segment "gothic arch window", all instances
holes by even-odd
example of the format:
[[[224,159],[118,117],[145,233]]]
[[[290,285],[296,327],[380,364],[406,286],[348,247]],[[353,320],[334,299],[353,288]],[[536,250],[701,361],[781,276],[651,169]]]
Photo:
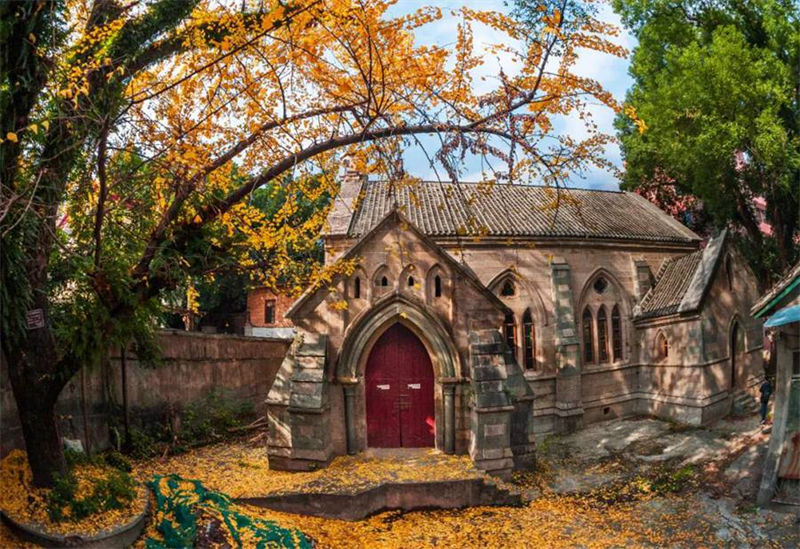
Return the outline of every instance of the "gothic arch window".
[[[507,279],[503,284],[501,288],[500,295],[504,297],[508,297],[516,295],[516,288],[513,280]]]
[[[391,289],[392,282],[389,278],[390,274],[388,269],[385,265],[378,268],[373,275],[373,288],[374,296],[377,297],[386,293]]]
[[[584,361],[586,364],[590,364],[594,362],[594,352],[593,329],[593,317],[590,309],[587,306],[584,310],[582,317],[582,329],[584,353]]]
[[[513,312],[508,312],[505,317],[503,328],[503,332],[506,343],[513,354],[516,355],[516,321]]]
[[[623,331],[630,328],[624,325],[622,319],[628,294],[623,289],[613,274],[600,267],[596,272],[585,281],[577,309],[580,313],[580,330],[584,344],[584,364],[608,364],[624,360],[623,339],[627,336]]]
[[[609,361],[608,336],[608,321],[605,307],[601,305],[597,315],[597,328],[598,350],[599,363],[604,363]]]
[[[613,306],[611,317],[611,322],[612,360],[615,362],[622,359],[622,337],[621,318],[618,304]]]
[[[412,277],[414,276],[409,276],[407,280],[407,285],[412,288],[413,288],[415,284],[415,279]]]
[[[526,370],[532,370],[536,368],[536,360],[535,355],[536,351],[535,340],[535,328],[530,310],[531,309],[526,309],[523,316],[523,340],[524,338],[523,349],[524,354],[523,356],[524,366]]]
[[[669,345],[668,340],[666,336],[663,332],[659,332],[656,338],[656,356],[662,360],[666,360],[669,356]]]
[[[359,299],[361,296],[361,280],[359,276],[356,276],[354,280],[353,287],[353,294],[354,298]]]
[[[428,303],[434,303],[441,298],[447,296],[449,285],[448,287],[449,282],[446,274],[438,264],[430,268],[425,276],[425,295]]]

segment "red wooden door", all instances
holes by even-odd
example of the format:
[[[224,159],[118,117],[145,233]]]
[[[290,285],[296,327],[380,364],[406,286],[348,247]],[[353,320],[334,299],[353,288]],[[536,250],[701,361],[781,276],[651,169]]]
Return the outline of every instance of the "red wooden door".
[[[425,447],[434,445],[434,416],[433,373],[430,358],[425,347],[415,334],[398,322],[381,335],[372,348],[366,366],[366,406],[368,447]]]

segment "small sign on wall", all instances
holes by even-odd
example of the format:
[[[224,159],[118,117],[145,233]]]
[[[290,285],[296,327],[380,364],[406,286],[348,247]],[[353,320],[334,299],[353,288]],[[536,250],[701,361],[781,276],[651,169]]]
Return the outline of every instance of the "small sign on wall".
[[[43,328],[45,325],[43,310],[40,308],[27,311],[26,316],[26,326],[28,330],[31,330]]]
[[[408,384],[407,387],[409,389],[414,389],[418,390],[421,388],[421,384],[417,383],[412,383],[414,384]]]
[[[388,390],[390,389],[390,385],[389,384],[381,385],[380,384],[376,387],[380,390]]]

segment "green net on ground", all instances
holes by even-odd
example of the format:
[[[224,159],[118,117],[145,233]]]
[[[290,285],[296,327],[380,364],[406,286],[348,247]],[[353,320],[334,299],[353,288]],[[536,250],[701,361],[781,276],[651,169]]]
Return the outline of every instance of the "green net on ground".
[[[191,547],[197,545],[229,545],[241,547],[310,549],[313,545],[310,539],[299,530],[283,528],[272,522],[248,516],[238,511],[227,495],[206,489],[200,481],[184,479],[177,475],[156,476],[147,484],[154,491],[156,506],[154,516],[157,531],[163,536],[163,540],[148,538],[146,544],[147,549]]]

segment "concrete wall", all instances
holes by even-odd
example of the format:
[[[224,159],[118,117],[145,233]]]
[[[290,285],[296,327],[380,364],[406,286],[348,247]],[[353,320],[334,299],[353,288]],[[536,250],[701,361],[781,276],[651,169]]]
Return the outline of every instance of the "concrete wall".
[[[129,405],[131,410],[143,413],[171,406],[178,410],[185,405],[203,398],[213,389],[224,390],[237,399],[252,402],[259,415],[265,412],[264,401],[277,371],[289,345],[288,341],[227,335],[206,334],[176,331],[164,331],[157,336],[162,355],[162,364],[155,368],[146,368],[139,364],[135,356],[128,352],[127,360]],[[103,367],[85,373],[85,390],[91,443],[93,448],[106,447],[109,443],[107,420],[108,404],[122,402],[119,349],[115,351]],[[7,373],[7,367],[4,362],[0,371],[0,452],[3,456],[12,449],[24,447],[15,404]],[[61,431],[63,437],[84,440],[81,398],[81,375],[79,374],[64,388],[57,405]]]

